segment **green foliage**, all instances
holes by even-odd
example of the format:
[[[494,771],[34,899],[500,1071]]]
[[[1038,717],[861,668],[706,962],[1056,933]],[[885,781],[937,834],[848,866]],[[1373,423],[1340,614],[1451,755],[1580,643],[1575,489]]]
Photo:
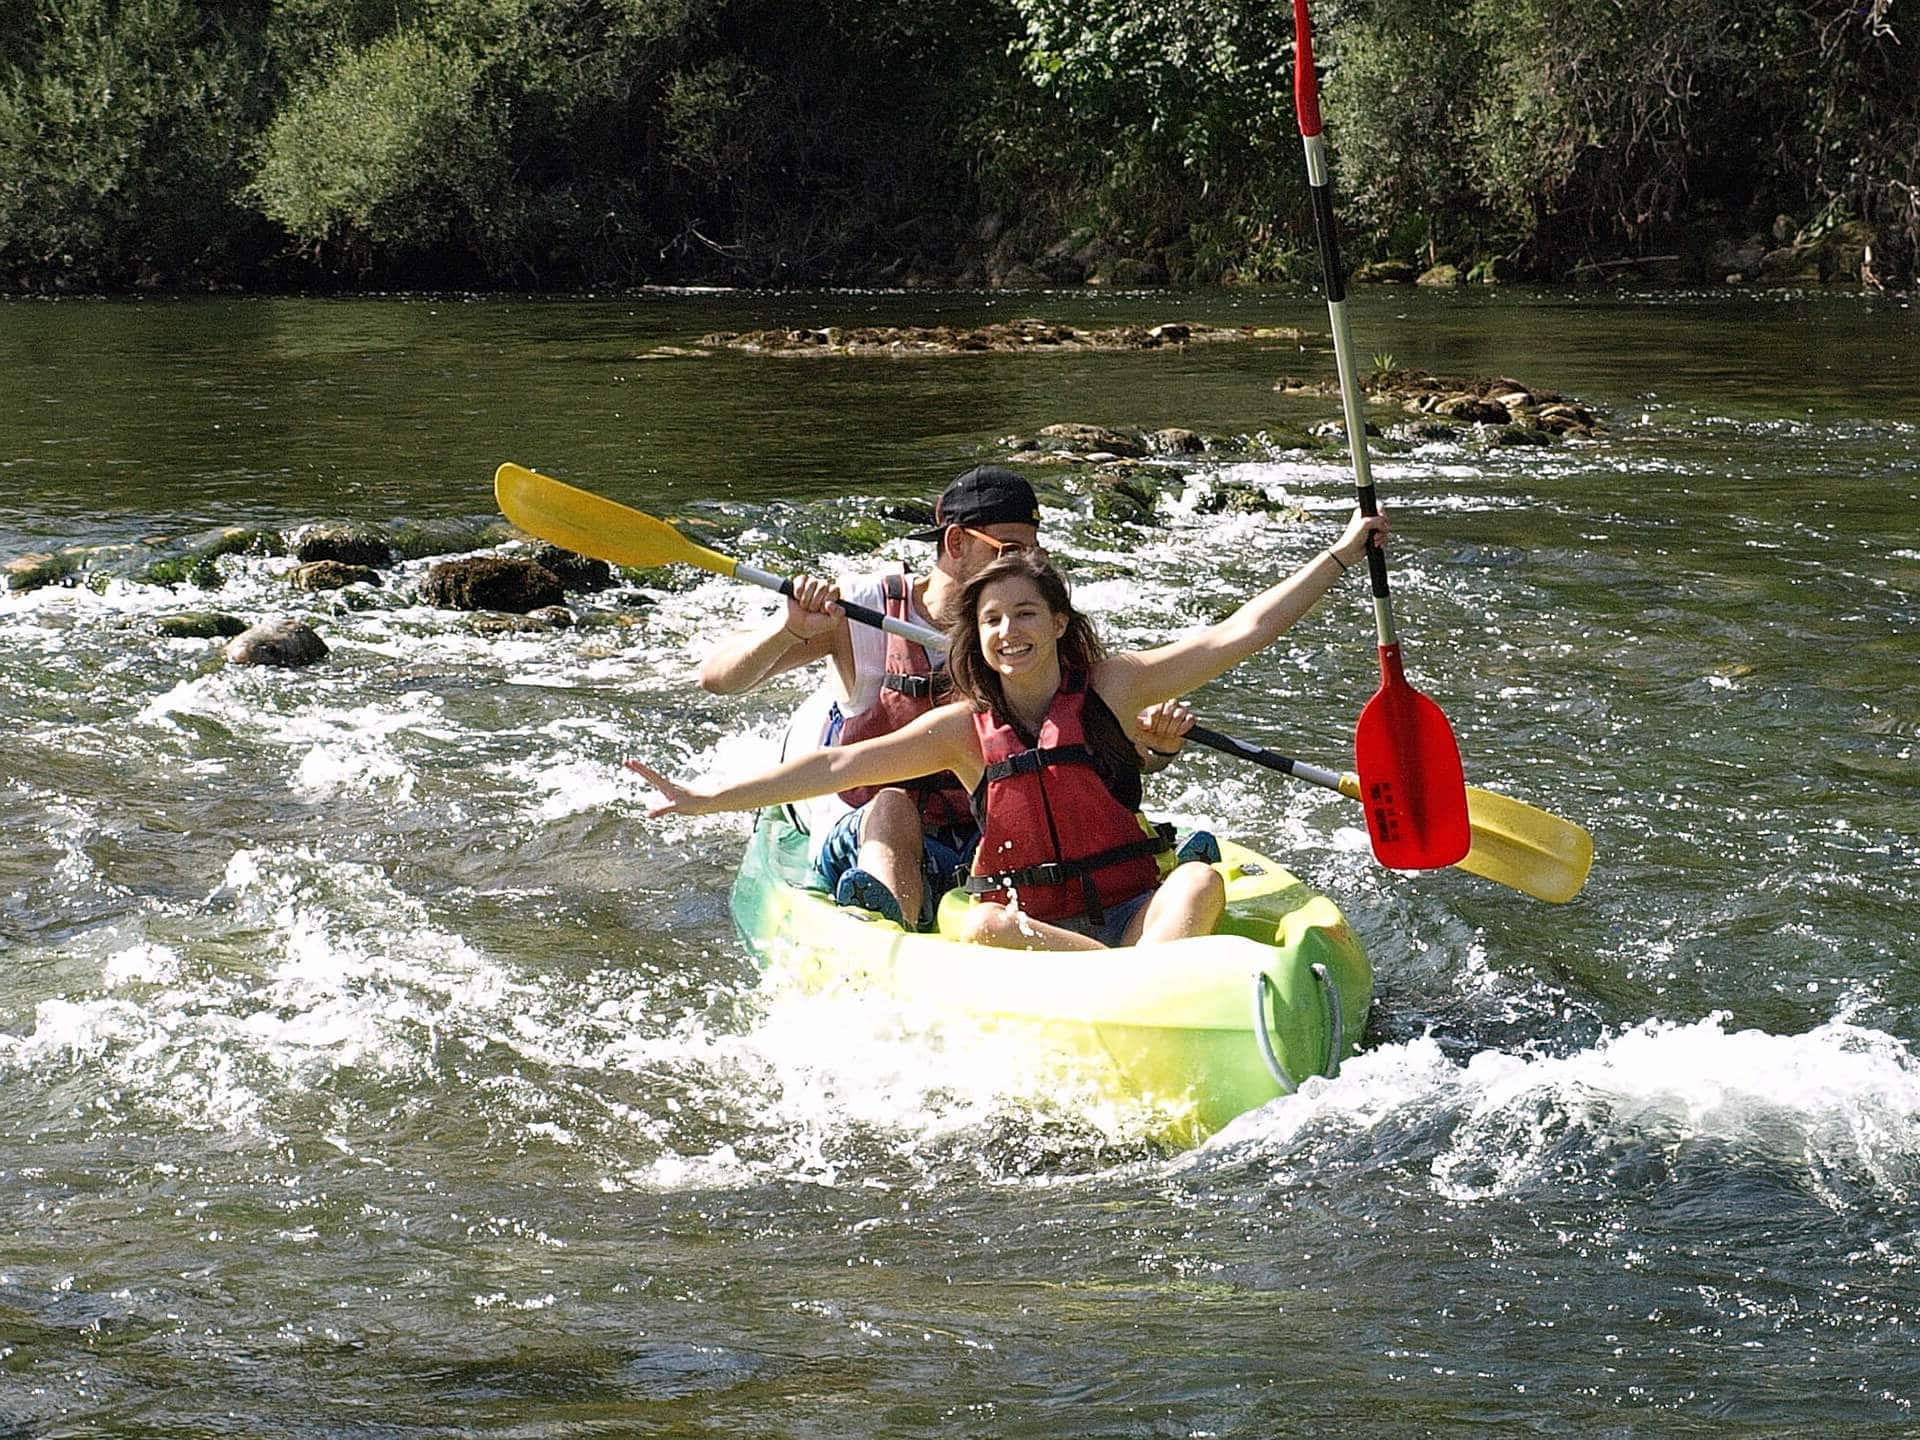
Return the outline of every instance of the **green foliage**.
[[[1271,279],[1292,269],[1291,243],[1270,229],[1275,212],[1296,209],[1303,191],[1291,118],[1291,9],[1281,0],[1179,0],[1172,4],[1135,0],[1010,0],[1023,30],[1010,47],[1031,89],[995,105],[969,129],[989,193],[1046,229],[1090,225],[1121,243],[1165,247],[1176,280]]]
[[[266,133],[263,159],[252,190],[267,215],[281,223],[299,241],[315,246],[338,235],[350,235],[374,245],[403,249],[442,239],[465,207],[470,212],[486,191],[479,177],[500,154],[475,99],[480,70],[474,57],[407,28],[350,52],[280,111]]]
[[[1592,251],[1698,250],[1701,220],[1764,229],[1777,211],[1865,216],[1908,252],[1920,229],[1920,74],[1888,28],[1892,0],[1727,0],[1641,4],[1618,0],[1573,7],[1527,0],[1366,0],[1331,39],[1327,107],[1347,209],[1392,253],[1411,253],[1409,225],[1423,224],[1428,253],[1530,250],[1537,268],[1558,274]]]
[[[679,278],[804,283],[1035,264],[1073,274],[1234,283],[1312,280],[1318,268],[1292,111],[1292,10],[1285,0],[231,0],[13,0],[0,6],[0,283],[114,286],[344,278],[385,283],[569,286]],[[1349,257],[1421,254],[1490,275],[1490,255],[1558,275],[1610,253],[1704,253],[1714,238],[1768,231],[1777,212],[1856,257],[1866,234],[1888,274],[1910,273],[1920,230],[1920,70],[1894,26],[1895,0],[1598,0],[1585,7],[1507,0],[1316,0],[1316,39]]]
[[[1327,72],[1322,108],[1338,175],[1336,193],[1345,212],[1381,239],[1381,250],[1404,257],[1424,248],[1432,257],[1445,230],[1473,212],[1483,158],[1474,153],[1471,106],[1461,102],[1481,90],[1488,58],[1470,36],[1467,22],[1475,0],[1381,0],[1349,11],[1343,24],[1323,27],[1317,50]]]
[[[163,284],[233,272],[256,256],[261,230],[234,198],[244,175],[252,119],[264,105],[263,59],[243,21],[232,26],[189,0],[37,0],[31,25],[11,32],[0,56],[0,268],[72,285]]]

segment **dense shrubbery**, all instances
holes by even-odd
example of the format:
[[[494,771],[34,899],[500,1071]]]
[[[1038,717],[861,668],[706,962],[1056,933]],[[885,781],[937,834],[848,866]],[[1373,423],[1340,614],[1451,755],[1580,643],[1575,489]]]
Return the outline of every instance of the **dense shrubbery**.
[[[244,0],[22,0],[0,8],[0,283],[81,286],[346,283],[562,286],[696,278],[771,283],[866,279],[1257,280],[1313,273],[1291,93],[1291,12],[1286,0]],[[1315,18],[1349,251],[1471,263],[1497,257],[1553,277],[1624,257],[1672,254],[1692,273],[1722,273],[1751,237],[1874,240],[1874,262],[1888,278],[1910,274],[1920,226],[1920,70],[1893,31],[1895,0],[1606,0],[1581,8],[1521,0],[1318,0]]]

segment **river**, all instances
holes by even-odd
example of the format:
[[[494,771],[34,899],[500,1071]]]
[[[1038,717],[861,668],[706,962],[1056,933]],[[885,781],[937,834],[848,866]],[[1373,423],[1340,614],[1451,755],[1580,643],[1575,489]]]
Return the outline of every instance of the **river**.
[[[1381,871],[1347,803],[1217,755],[1188,756],[1149,786],[1153,806],[1272,851],[1341,904],[1373,957],[1379,993],[1360,1056],[1191,1150],[1162,1149],[1130,1117],[1029,1085],[988,1042],[924,1031],[883,1005],[763,991],[726,915],[743,818],[648,823],[628,753],[697,774],[766,757],[802,680],[723,700],[698,691],[691,671],[714,635],[769,611],[763,593],[682,571],[590,601],[593,622],[555,633],[498,633],[414,599],[425,555],[358,600],[290,591],[285,557],[228,555],[213,590],[139,583],[122,567],[0,599],[0,1435],[1025,1436],[1783,1434],[1817,1418],[1850,1432],[1911,1431],[1920,1369],[1920,328],[1910,301],[1852,294],[1363,290],[1350,304],[1360,352],[1451,375],[1508,374],[1604,412],[1596,442],[1509,450],[1438,441],[1376,452],[1409,676],[1452,720],[1471,780],[1587,826],[1598,854],[1584,893],[1556,908],[1463,874]],[[865,360],[663,354],[721,328],[1044,317],[1076,323],[1326,325],[1311,292],[1178,295],[692,295],[0,302],[0,556],[335,520],[484,536],[495,465],[510,459],[687,523],[767,568],[873,561],[854,524],[1055,421],[1245,436],[1334,413],[1274,381],[1332,373],[1328,354],[1262,342],[1170,353]],[[1052,541],[1108,636],[1135,645],[1215,614],[1328,542],[1352,499],[1340,453],[1253,450],[1185,461],[1149,527],[1094,522],[1057,470],[1039,470]],[[1194,698],[1218,727],[1337,768],[1377,676],[1365,587],[1350,582],[1274,648]],[[333,653],[297,673],[223,667],[216,642],[162,636],[165,617],[213,609],[313,617]],[[1275,514],[1208,514],[1204,496],[1234,480],[1284,500]]]

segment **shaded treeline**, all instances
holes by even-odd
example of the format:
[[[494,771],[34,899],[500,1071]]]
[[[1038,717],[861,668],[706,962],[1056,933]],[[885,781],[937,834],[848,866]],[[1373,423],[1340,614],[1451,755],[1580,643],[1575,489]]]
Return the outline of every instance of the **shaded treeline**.
[[[1312,275],[1315,264],[1291,100],[1291,9],[1283,0],[227,0],[16,0],[0,7],[0,284],[28,288],[368,285],[564,288],[652,281],[990,283],[1264,280]],[[1894,0],[1625,0],[1570,7],[1541,0],[1320,0],[1315,15],[1349,251],[1553,278],[1657,257],[1676,274],[1759,273],[1763,252],[1823,253],[1828,275],[1910,277],[1920,221],[1920,52],[1901,43]]]

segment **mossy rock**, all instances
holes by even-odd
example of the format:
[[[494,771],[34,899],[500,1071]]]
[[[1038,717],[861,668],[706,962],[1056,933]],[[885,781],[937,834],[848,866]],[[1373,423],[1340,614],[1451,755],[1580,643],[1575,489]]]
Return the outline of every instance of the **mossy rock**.
[[[846,553],[852,554],[869,552],[877,549],[898,536],[898,530],[881,518],[857,518],[843,525],[839,530],[840,541]]]
[[[1547,432],[1520,424],[1509,424],[1488,431],[1488,444],[1497,448],[1546,446],[1552,444],[1552,438]]]
[[[34,590],[61,582],[74,575],[80,567],[76,557],[66,553],[37,552],[17,557],[7,562],[4,568],[4,588],[18,592]]]
[[[204,590],[219,589],[225,580],[212,558],[190,554],[167,557],[152,564],[137,577],[139,582],[172,588],[185,583]]]
[[[1369,262],[1360,266],[1352,272],[1351,280],[1357,284],[1412,284],[1421,272],[1411,261],[1388,259]]]
[[[232,615],[215,612],[187,612],[160,618],[155,628],[162,637],[172,639],[202,639],[231,638],[245,632],[248,627],[247,622]]]
[[[520,533],[502,519],[429,519],[407,522],[388,528],[387,539],[400,559],[417,560],[431,556],[460,554],[494,547],[521,537]]]
[[[1337,448],[1344,442],[1316,432],[1320,427],[1289,426],[1269,427],[1252,438],[1251,448],[1270,456],[1276,456],[1291,451],[1319,452]]]
[[[1104,487],[1094,491],[1090,498],[1090,515],[1097,522],[1138,526],[1153,523],[1155,517],[1151,505],[1143,505],[1138,497],[1124,490],[1113,487]]]
[[[321,525],[309,529],[301,536],[295,554],[302,563],[329,561],[356,567],[381,568],[391,566],[396,558],[393,548],[384,536],[367,527],[348,525]]]
[[[670,565],[644,568],[623,566],[615,567],[617,575],[628,585],[672,593],[680,593],[691,590],[706,579],[705,573],[689,566]],[[624,595],[620,597],[621,603],[628,603]]]
[[[1203,453],[1209,446],[1205,437],[1191,430],[1175,427],[1169,427],[1143,434],[1142,439],[1148,453],[1159,455],[1186,455]]]
[[[1206,515],[1233,514],[1269,514],[1281,508],[1280,503],[1260,488],[1237,482],[1215,482],[1197,498],[1194,508],[1196,513]]]
[[[1464,432],[1457,426],[1437,421],[1428,420],[1392,427],[1389,433],[1393,438],[1410,443],[1448,443],[1459,442]]]
[[[227,555],[284,556],[288,549],[285,537],[276,530],[236,526],[224,528],[210,536],[201,537],[189,542],[188,551],[194,557],[211,561]]]

